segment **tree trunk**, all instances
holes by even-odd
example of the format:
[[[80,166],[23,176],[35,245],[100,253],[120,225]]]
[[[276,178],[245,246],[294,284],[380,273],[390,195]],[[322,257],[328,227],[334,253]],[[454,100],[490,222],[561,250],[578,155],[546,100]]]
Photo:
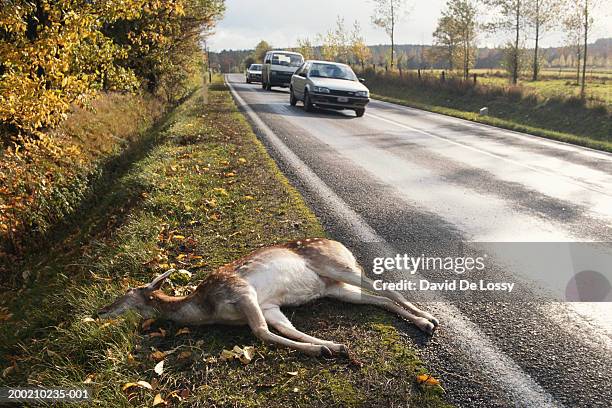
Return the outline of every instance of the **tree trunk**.
[[[584,37],[583,62],[582,60],[583,66],[582,73],[581,94],[582,99],[585,97],[586,79],[586,73],[587,53],[587,49],[588,31],[589,27],[588,18],[588,0],[585,0],[584,11],[585,20],[584,23]]]
[[[394,62],[394,56],[395,52],[394,47],[394,27],[395,23],[394,16],[394,5],[392,0],[391,3],[391,53],[391,58],[390,62],[391,70],[393,70]]]
[[[516,35],[513,59],[514,59],[513,63],[512,82],[515,86],[518,82],[519,60],[519,43],[520,37],[519,39],[520,29],[520,1],[518,1],[516,8]]]
[[[535,43],[534,54],[533,69],[533,73],[532,80],[537,82],[539,71],[538,51],[539,41],[540,17],[539,12],[540,1],[536,0],[535,33]]]

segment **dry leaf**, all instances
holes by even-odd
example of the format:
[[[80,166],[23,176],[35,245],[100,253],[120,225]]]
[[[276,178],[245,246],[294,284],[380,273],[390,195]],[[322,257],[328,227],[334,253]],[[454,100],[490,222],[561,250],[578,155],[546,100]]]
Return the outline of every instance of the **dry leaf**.
[[[14,361],[13,364],[10,366],[4,369],[2,373],[2,377],[5,378],[12,374],[16,371],[16,364]]]
[[[243,349],[243,353],[239,356],[239,360],[245,365],[251,362],[255,354],[254,347],[252,346],[248,346]]]
[[[145,388],[151,390],[152,388],[151,384],[145,381],[142,380],[135,383],[131,382],[129,382],[123,385],[122,390],[124,391],[130,388],[134,387],[138,387]]]
[[[292,376],[296,376],[298,375],[298,371],[294,371],[292,372],[287,372],[288,375]]]
[[[151,337],[164,337],[166,336],[166,332],[162,327],[161,329],[160,327],[159,332],[154,332],[149,335]]]
[[[435,386],[440,384],[439,380],[438,380],[429,374],[419,374],[421,375],[417,375],[416,379],[419,384],[423,384]]]
[[[87,384],[92,383],[94,378],[95,378],[95,374],[89,374],[83,382],[83,383]]]
[[[86,317],[82,319],[82,322],[96,322],[94,321],[96,320],[91,317]]]
[[[164,404],[165,406],[166,402],[161,396],[159,393],[155,395],[153,403],[153,406],[155,406],[163,404]]]
[[[245,158],[241,157],[238,159],[239,162],[243,164],[247,162],[247,160]]]
[[[186,327],[179,329],[176,333],[176,335],[190,334],[190,329]]]
[[[163,373],[164,369],[164,360],[162,360],[156,364],[154,368],[155,374],[156,372],[159,376],[160,375]]]
[[[185,236],[181,235],[175,235],[174,234],[173,239],[177,240],[181,240],[185,239]]]
[[[256,199],[254,197],[250,195],[247,195],[243,197],[247,200],[252,200]]]
[[[185,352],[181,352],[177,357],[177,359],[181,360],[186,359],[191,357],[192,353],[193,352],[187,351],[183,351]]]
[[[234,359],[236,357],[236,353],[232,351],[224,349],[221,353],[220,358],[221,361],[226,361]]]
[[[142,330],[149,330],[151,326],[155,321],[155,319],[148,319],[144,320],[141,326]]]
[[[161,351],[156,351],[152,353],[151,353],[149,357],[150,359],[155,361],[159,361],[164,359],[166,355],[166,353]]]

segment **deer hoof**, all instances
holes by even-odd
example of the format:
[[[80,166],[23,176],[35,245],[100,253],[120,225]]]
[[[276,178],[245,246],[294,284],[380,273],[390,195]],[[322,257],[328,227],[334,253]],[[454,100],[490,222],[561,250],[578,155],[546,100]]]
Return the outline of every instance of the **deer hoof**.
[[[333,357],[333,354],[329,348],[325,346],[320,346],[320,355],[326,357]]]
[[[430,321],[423,318],[419,319],[416,323],[419,328],[420,329],[427,334],[431,336],[433,335],[435,331],[437,326],[433,323]]]
[[[433,324],[436,329],[439,325],[439,321],[438,319],[434,317],[430,317],[428,320]]]

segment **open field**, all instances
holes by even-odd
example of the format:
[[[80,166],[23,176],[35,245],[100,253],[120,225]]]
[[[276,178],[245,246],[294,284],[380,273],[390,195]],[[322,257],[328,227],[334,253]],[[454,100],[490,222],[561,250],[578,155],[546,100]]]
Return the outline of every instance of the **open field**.
[[[546,69],[540,72],[540,79],[537,81],[532,81],[530,75],[523,75],[519,81],[519,87],[523,88],[545,98],[579,96],[580,94],[580,87],[576,82],[576,73],[572,70],[552,70]],[[603,102],[609,105],[612,104],[612,70],[603,69],[599,70],[587,71],[587,99],[592,99]],[[477,83],[487,85],[502,87],[506,87],[511,85],[506,72],[500,69],[472,69],[469,73],[477,75]],[[442,70],[421,70],[421,75],[430,77],[440,78]],[[409,70],[403,72],[417,76],[417,70]],[[446,72],[447,77],[451,77],[459,75],[458,73],[450,74]]]
[[[157,393],[173,406],[326,406],[388,406],[393,403],[408,406],[447,406],[441,399],[442,387],[416,385],[415,376],[426,371],[403,332],[414,327],[378,309],[324,301],[286,312],[297,327],[313,335],[346,343],[353,351],[353,359],[315,359],[290,350],[265,346],[245,327],[213,326],[186,330],[167,321],[155,321],[143,326],[136,315],[105,321],[92,318],[95,311],[131,286],[146,282],[168,267],[186,268],[194,274],[191,281],[173,282],[168,289],[182,294],[213,269],[263,245],[325,233],[318,221],[280,172],[233,103],[226,87],[217,81],[205,94],[199,88],[138,141],[129,153],[118,159],[101,177],[103,181],[64,228],[50,236],[10,270],[23,276],[23,285],[1,288],[0,309],[3,320],[0,332],[1,386],[29,385],[77,387],[86,385],[94,391],[88,406],[151,406]],[[253,345],[256,355],[249,365],[218,359],[223,349]],[[153,389],[123,385],[145,380]],[[162,359],[165,363],[162,375],[152,369]]]

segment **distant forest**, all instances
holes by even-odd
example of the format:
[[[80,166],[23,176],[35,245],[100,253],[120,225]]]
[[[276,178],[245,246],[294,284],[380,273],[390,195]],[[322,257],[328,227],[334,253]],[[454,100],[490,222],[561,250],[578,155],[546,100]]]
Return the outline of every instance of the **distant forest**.
[[[397,64],[406,69],[444,69],[449,67],[436,56],[431,45],[403,44],[405,45],[396,45],[396,56],[398,60]],[[239,72],[244,70],[245,61],[253,54],[253,50],[225,50],[218,52],[210,52],[210,59],[212,67],[224,72]],[[550,47],[541,49],[542,68],[572,68],[576,66],[577,57],[571,47]],[[612,68],[612,38],[600,39],[589,45],[589,55],[587,63],[590,69]],[[474,68],[494,69],[501,68],[503,53],[503,48],[478,48],[476,62]],[[390,45],[370,45],[371,57],[367,65],[384,66],[390,53]],[[320,47],[314,47],[315,56],[320,56]],[[532,51],[527,48],[526,52]]]

